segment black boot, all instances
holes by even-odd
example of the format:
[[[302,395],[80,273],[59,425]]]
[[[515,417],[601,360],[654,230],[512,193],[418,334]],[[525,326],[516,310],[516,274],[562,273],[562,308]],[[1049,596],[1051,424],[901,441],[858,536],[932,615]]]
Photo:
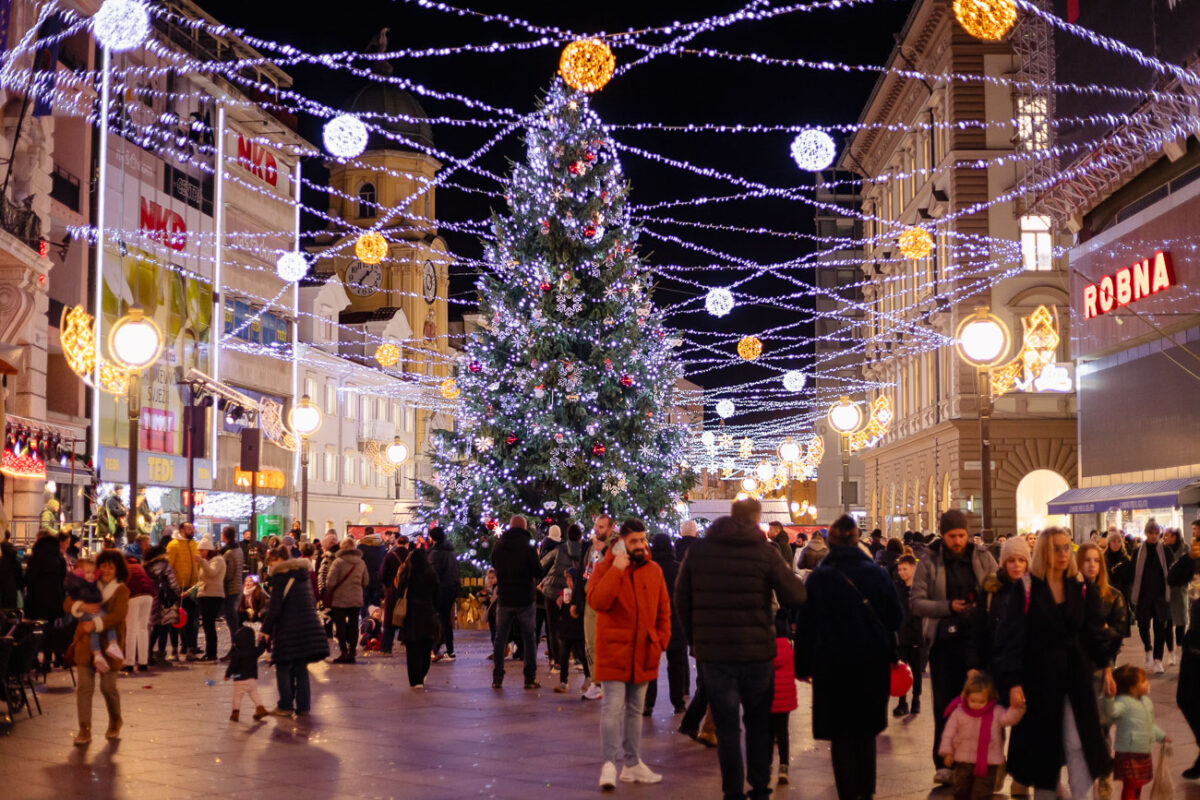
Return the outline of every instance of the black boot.
[[[920,696],[914,696],[911,706],[911,713],[915,715],[920,713]]]
[[[909,711],[909,705],[908,707],[907,697],[901,697],[899,702],[892,712],[893,717],[900,718],[908,715]]]
[[[1200,779],[1200,757],[1199,755],[1191,767],[1183,771],[1182,777],[1189,780],[1193,780]]]

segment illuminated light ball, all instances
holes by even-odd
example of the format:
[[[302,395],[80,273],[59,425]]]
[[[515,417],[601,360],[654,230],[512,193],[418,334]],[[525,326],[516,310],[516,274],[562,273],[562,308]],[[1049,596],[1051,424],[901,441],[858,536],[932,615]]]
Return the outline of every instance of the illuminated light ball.
[[[383,367],[388,368],[393,366],[398,363],[401,354],[398,346],[390,343],[386,343],[377,347],[374,356],[377,362]]]
[[[287,282],[295,282],[301,280],[308,272],[309,264],[301,253],[293,251],[284,253],[277,259],[276,266],[277,277]]]
[[[559,73],[567,85],[576,90],[591,93],[602,89],[613,76],[616,62],[615,56],[607,44],[598,38],[576,40],[565,47],[560,58]]]
[[[456,381],[452,378],[448,378],[440,384],[440,392],[443,398],[450,400],[457,398],[460,394],[460,390],[457,385]]]
[[[350,114],[339,114],[331,119],[324,125],[322,134],[324,146],[329,153],[337,158],[348,159],[357,157],[365,150],[368,142],[368,134],[365,124],[358,118]]]
[[[734,415],[735,411],[735,406],[732,400],[726,399],[721,399],[716,405],[716,412],[720,418],[727,419]]]
[[[757,465],[755,473],[758,479],[765,483],[771,481],[775,476],[775,469],[769,462],[762,462]]]
[[[836,155],[836,146],[829,134],[819,129],[812,128],[801,131],[794,139],[790,148],[792,158],[801,169],[814,172],[826,169],[832,164]]]
[[[715,445],[716,437],[711,431],[706,431],[701,434],[700,439],[703,445],[707,447],[712,447]]]
[[[737,348],[738,355],[744,360],[751,361],[755,360],[761,356],[763,346],[761,340],[753,336],[745,336],[739,342]]]
[[[729,290],[722,288],[710,289],[705,298],[705,307],[708,312],[714,316],[718,317],[722,317],[728,314],[732,309],[734,305],[734,299],[732,294]]]
[[[355,244],[355,255],[362,263],[372,265],[380,263],[387,254],[388,250],[387,240],[378,232],[371,231],[360,235]]]
[[[906,258],[914,260],[924,258],[932,252],[934,244],[933,240],[929,232],[919,227],[911,227],[903,231],[898,241],[900,251]]]
[[[474,373],[479,373],[482,369],[481,363],[476,360],[472,360],[468,365],[469,372]]]
[[[93,32],[96,39],[102,46],[113,52],[121,52],[131,50],[141,45],[150,34],[150,22],[148,10],[142,3],[135,0],[104,0],[102,6],[93,17]]]
[[[798,392],[803,390],[806,385],[807,377],[804,373],[797,370],[790,370],[783,375],[783,384],[786,390],[793,392]]]
[[[1012,29],[1017,17],[1017,5],[1015,0],[954,0],[953,9],[956,18],[965,31],[976,38],[987,41],[999,41]]]
[[[742,489],[746,492],[754,492],[758,487],[758,482],[752,477],[746,477],[741,482]]]

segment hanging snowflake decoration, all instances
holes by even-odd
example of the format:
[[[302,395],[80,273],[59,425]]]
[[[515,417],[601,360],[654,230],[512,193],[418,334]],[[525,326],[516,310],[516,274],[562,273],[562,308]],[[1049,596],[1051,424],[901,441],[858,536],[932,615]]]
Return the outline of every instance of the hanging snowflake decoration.
[[[491,450],[494,444],[493,438],[489,436],[481,436],[474,439],[475,449],[481,454],[486,453]]]

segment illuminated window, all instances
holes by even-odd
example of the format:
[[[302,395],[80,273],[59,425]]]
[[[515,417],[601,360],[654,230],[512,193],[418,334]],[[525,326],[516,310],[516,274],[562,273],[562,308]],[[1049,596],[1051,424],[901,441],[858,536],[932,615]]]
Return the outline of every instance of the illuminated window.
[[[1021,149],[1026,151],[1043,150],[1049,147],[1049,129],[1047,123],[1047,111],[1048,105],[1046,96],[1036,96],[1032,97],[1017,97],[1018,142]]]
[[[1027,271],[1049,271],[1053,269],[1053,260],[1051,226],[1051,218],[1044,216],[1031,215],[1020,218],[1021,246],[1023,265]]]
[[[349,420],[354,420],[357,416],[357,409],[358,399],[357,395],[347,391],[346,395],[345,410],[345,417]],[[351,387],[347,387],[348,391]]]
[[[374,218],[376,215],[376,191],[373,183],[366,183],[359,189],[358,196],[358,218]]]
[[[343,478],[346,483],[353,483],[355,472],[355,455],[354,451],[348,450],[344,452],[343,474]]]
[[[336,458],[334,450],[331,448],[325,452],[324,459],[324,479],[326,482],[333,483],[337,481],[336,472]]]
[[[337,416],[337,392],[335,384],[331,383],[326,383],[325,388],[325,414]]]

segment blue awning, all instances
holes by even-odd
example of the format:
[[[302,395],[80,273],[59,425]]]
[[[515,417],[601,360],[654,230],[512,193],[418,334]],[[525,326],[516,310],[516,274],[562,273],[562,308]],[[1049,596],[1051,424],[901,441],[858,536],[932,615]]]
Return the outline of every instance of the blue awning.
[[[1118,509],[1127,510],[1141,509],[1172,508],[1180,505],[1180,493],[1193,484],[1200,484],[1200,478],[1192,478],[1124,484],[1069,490],[1048,502],[1048,514],[1077,514],[1100,513]]]

